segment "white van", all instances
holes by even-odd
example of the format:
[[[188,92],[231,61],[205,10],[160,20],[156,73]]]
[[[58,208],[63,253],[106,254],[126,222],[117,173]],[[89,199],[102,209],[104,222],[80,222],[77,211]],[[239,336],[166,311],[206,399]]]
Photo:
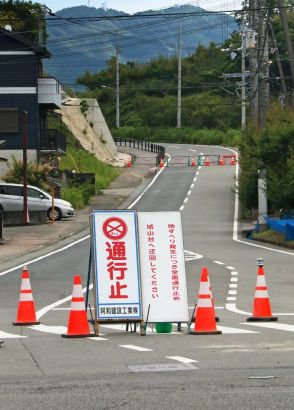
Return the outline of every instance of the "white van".
[[[23,211],[23,184],[18,184],[0,182],[0,210],[5,211]],[[48,193],[40,188],[28,185],[28,210],[33,211],[46,210],[48,218],[52,221],[52,196]],[[74,216],[74,207],[68,202],[62,199],[54,198],[54,219],[59,220],[62,218],[70,217]]]

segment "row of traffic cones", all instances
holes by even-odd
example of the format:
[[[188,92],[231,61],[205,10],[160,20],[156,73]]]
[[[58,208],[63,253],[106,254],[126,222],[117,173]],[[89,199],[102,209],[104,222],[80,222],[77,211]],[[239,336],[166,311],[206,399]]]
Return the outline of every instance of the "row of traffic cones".
[[[67,333],[62,335],[62,337],[70,337],[72,338],[96,336],[90,332],[89,325],[82,288],[81,279],[80,275],[75,275],[73,279],[73,289],[70,312],[68,322]],[[27,267],[24,267],[22,273],[22,277],[16,321],[12,325],[19,326],[36,325],[40,324],[36,316],[35,306],[30,282],[29,271]]]
[[[204,157],[200,159],[199,164],[199,165],[210,166],[211,164],[209,157]],[[218,160],[218,165],[222,165],[220,166],[226,165],[226,164],[225,160],[223,156],[220,156]],[[232,156],[229,163],[231,164],[229,165],[236,165],[236,160],[235,156]],[[191,162],[191,166],[196,166],[195,158],[192,158]]]
[[[194,326],[194,330],[189,332],[190,334],[197,335],[219,334],[223,333],[217,329],[216,324],[218,320],[215,315],[214,305],[207,267],[203,267],[201,273],[199,293],[196,308]],[[254,300],[252,316],[248,317],[246,321],[276,321],[279,319],[272,314],[269,297],[268,295],[263,266],[259,266]]]

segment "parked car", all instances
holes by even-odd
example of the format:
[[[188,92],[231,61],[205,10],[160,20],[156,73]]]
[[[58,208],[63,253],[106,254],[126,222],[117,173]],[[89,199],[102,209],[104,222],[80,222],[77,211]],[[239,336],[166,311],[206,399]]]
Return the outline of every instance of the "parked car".
[[[0,210],[7,211],[23,211],[23,185],[19,184],[0,182]],[[28,211],[46,210],[48,219],[52,220],[52,196],[48,193],[40,188],[28,185]],[[59,220],[62,218],[70,217],[74,216],[74,209],[70,202],[60,199],[54,197],[54,219]]]

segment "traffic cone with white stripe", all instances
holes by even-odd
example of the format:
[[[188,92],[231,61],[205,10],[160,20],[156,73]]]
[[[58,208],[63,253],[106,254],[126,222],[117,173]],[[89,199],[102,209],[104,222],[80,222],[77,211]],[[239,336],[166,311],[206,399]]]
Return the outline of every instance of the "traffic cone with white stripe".
[[[220,156],[219,159],[218,164],[222,166],[226,165],[225,164],[225,161],[223,156]]]
[[[235,156],[232,156],[230,161],[230,165],[236,165],[236,160]]]
[[[215,313],[211,293],[210,283],[209,281],[207,268],[203,268],[201,273],[200,286],[198,300],[196,310],[195,318],[194,331],[190,331],[190,334],[197,335],[222,334],[222,331],[217,330],[216,326]]]
[[[20,296],[18,306],[17,317],[15,322],[12,324],[16,326],[37,325],[41,322],[37,321],[34,302],[30,283],[29,272],[28,268],[25,266],[22,272],[22,279],[21,283]]]
[[[265,278],[263,266],[258,266],[258,271],[255,295],[253,306],[253,311],[252,316],[248,317],[246,321],[277,321],[279,318],[272,316],[271,308]]]
[[[61,335],[62,337],[71,338],[88,337],[95,336],[95,334],[91,334],[90,331],[89,326],[86,309],[82,290],[81,279],[79,275],[75,275],[73,281],[73,289],[70,313],[68,323],[67,333]]]
[[[191,165],[192,166],[196,166],[195,158],[192,158]]]
[[[204,166],[210,166],[210,162],[209,157],[206,157],[204,162]]]
[[[164,163],[162,157],[160,160],[160,165],[159,163],[160,168],[163,168],[164,167]]]

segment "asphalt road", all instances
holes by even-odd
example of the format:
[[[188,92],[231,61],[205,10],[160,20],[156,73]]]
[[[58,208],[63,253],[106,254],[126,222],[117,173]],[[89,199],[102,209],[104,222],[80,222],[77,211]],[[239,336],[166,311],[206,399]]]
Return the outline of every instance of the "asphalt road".
[[[37,329],[12,327],[16,308],[15,292],[19,285],[19,270],[0,277],[0,340],[4,340],[4,346],[0,350],[0,409],[140,409],[177,409],[181,407],[187,409],[292,409],[294,400],[294,300],[293,253],[280,248],[270,247],[239,239],[234,231],[235,203],[234,189],[236,166],[190,167],[181,162],[186,155],[231,153],[224,148],[181,145],[165,145],[171,163],[159,175],[135,206],[140,211],[182,211],[188,294],[190,313],[197,300],[200,272],[203,265],[208,267],[215,304],[222,335],[196,336],[188,335],[185,328],[179,333],[175,327],[172,334],[158,334],[150,330],[145,338],[136,333],[125,332],[124,328],[101,326],[101,337],[85,339],[62,339],[59,334],[65,330],[72,287],[72,274],[80,273],[85,286],[88,266],[89,240],[85,239],[72,247],[30,265],[34,297],[42,325]],[[266,278],[273,312],[278,314],[279,322],[251,323],[245,322],[251,311],[256,281],[256,260],[259,256],[264,258]],[[18,336],[14,338],[1,339],[1,331]]]

